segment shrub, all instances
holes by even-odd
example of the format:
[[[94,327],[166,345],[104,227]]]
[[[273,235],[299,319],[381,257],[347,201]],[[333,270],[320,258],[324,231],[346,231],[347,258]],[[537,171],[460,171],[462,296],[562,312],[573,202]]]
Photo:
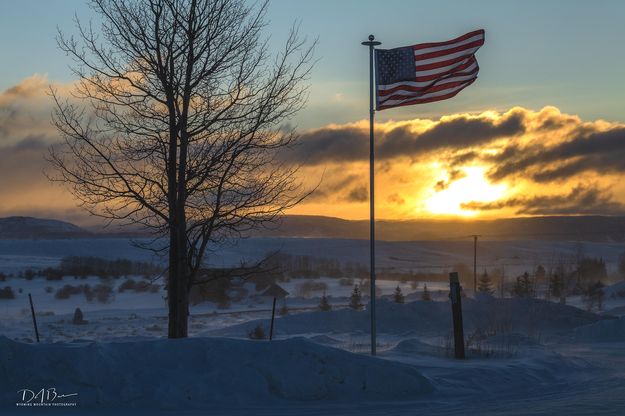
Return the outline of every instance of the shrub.
[[[327,296],[325,294],[321,297],[320,301],[319,308],[321,311],[330,311],[332,308],[328,301]]]
[[[248,332],[248,338],[255,340],[262,340],[266,338],[265,332],[261,324],[260,324],[255,327],[255,328]]]
[[[102,284],[99,284],[94,287],[93,292],[96,299],[100,303],[107,303],[111,302],[114,297],[113,290],[111,286],[106,285]]]
[[[136,285],[134,290],[139,293],[143,293],[147,292],[152,291],[153,286],[154,288],[155,286],[158,291],[158,286],[157,286],[145,281],[138,281]]]
[[[14,299],[15,297],[15,295],[11,287],[9,286],[7,286],[2,289],[0,289],[0,299]]]
[[[122,293],[127,290],[131,290],[135,292],[144,293],[144,292],[157,293],[159,289],[159,285],[154,284],[144,281],[136,281],[132,279],[127,279],[118,287],[118,292]]]
[[[59,288],[55,294],[55,299],[68,299],[70,296],[85,293],[86,297],[88,292],[89,294],[91,290],[90,285],[78,285],[76,286],[67,284],[60,288]]]
[[[60,270],[51,268],[47,268],[40,273],[44,276],[45,276],[45,279],[49,281],[59,281],[63,279],[63,274]]]
[[[135,280],[131,279],[126,279],[118,288],[118,293],[122,293],[127,290],[133,290],[136,288],[137,284]]]

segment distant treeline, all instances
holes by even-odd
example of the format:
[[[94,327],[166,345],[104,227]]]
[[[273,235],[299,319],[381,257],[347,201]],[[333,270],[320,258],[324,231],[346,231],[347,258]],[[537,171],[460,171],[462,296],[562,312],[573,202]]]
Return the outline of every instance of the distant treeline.
[[[60,280],[65,276],[72,276],[78,278],[86,278],[89,276],[95,276],[103,278],[115,278],[131,276],[138,276],[151,277],[159,275],[163,271],[163,267],[147,262],[143,262],[126,259],[120,259],[110,260],[97,257],[68,256],[63,258],[58,267],[50,267],[39,270],[28,269],[18,274],[18,277],[22,277],[28,280],[38,277],[43,277],[49,280]]]
[[[337,278],[368,279],[370,275],[368,266],[364,264],[350,261],[344,262],[331,258],[317,257],[309,255],[294,255],[282,253],[267,254],[263,267],[264,272],[278,277],[278,280],[286,278],[315,278],[324,277]],[[384,280],[411,281],[416,280],[442,280],[447,279],[447,273],[405,271],[394,269],[377,269],[376,278]]]

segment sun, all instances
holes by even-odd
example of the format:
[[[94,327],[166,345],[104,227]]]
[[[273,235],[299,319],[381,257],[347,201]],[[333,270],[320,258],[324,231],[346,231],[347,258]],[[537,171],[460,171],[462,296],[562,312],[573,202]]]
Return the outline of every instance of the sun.
[[[482,167],[466,167],[461,169],[465,176],[451,183],[448,187],[443,190],[433,192],[424,202],[426,210],[433,214],[440,215],[476,216],[478,212],[474,210],[463,209],[461,205],[472,201],[483,202],[491,202],[495,201],[503,196],[507,188],[505,184],[493,184],[488,181],[485,176],[486,168]]]

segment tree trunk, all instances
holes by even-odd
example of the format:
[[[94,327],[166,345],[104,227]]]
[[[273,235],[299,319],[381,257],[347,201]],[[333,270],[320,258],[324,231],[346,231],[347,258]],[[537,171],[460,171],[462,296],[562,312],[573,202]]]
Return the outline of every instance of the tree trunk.
[[[170,209],[169,249],[168,304],[169,309],[168,330],[168,338],[183,338],[188,336],[188,317],[190,278],[190,272],[187,261],[188,249],[186,230],[186,217],[184,209],[178,202]]]
[[[176,227],[171,229],[170,236],[169,267],[168,302],[169,310],[168,338],[183,338],[188,336],[189,291],[189,272],[186,261],[187,248],[186,243],[185,227]]]
[[[168,335],[169,338],[177,338],[178,330],[177,316],[178,314],[177,301],[179,297],[178,292],[179,273],[177,266],[177,236],[174,228],[170,228],[170,233],[168,278]]]
[[[189,295],[189,272],[187,264],[187,253],[188,251],[186,235],[186,221],[182,220],[178,225],[178,245],[177,249],[178,255],[177,267],[178,265],[177,288],[177,307],[176,338],[183,338],[188,336]],[[184,211],[179,215],[184,218]]]

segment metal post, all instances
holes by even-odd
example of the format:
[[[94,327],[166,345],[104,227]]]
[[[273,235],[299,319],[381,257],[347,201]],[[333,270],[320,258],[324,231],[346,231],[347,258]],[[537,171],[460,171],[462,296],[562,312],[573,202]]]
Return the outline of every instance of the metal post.
[[[34,308],[31,294],[29,292],[28,296],[30,304],[31,312],[34,326],[36,338],[37,343],[41,342],[40,341],[38,330]]]
[[[370,143],[370,234],[370,302],[371,324],[371,354],[376,356],[376,319],[375,296],[375,216],[374,183],[374,164],[375,160],[374,143],[374,117],[375,113],[374,100],[374,47],[382,43],[375,40],[374,35],[369,35],[367,42],[361,44],[369,47],[370,63]]]

